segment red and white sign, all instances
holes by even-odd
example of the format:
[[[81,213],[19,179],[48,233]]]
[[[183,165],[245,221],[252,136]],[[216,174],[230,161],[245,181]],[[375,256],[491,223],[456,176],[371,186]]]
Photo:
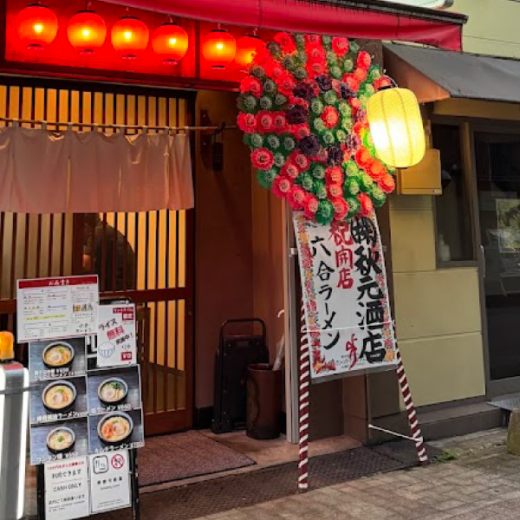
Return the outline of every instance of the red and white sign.
[[[96,321],[99,296],[97,275],[89,275],[25,280],[17,280],[17,342],[25,342],[35,340],[55,339],[96,334]]]
[[[97,363],[98,367],[110,367],[134,364],[137,362],[136,353],[136,339],[135,304],[117,304],[115,305],[100,305],[98,309],[97,351]]]

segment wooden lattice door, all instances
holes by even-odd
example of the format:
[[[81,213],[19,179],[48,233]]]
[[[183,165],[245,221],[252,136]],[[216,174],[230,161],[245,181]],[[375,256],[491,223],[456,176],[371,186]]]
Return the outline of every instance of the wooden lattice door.
[[[99,274],[101,298],[130,298],[138,307],[140,356],[142,367],[146,435],[177,431],[191,427],[193,411],[193,336],[192,332],[193,264],[193,212],[160,210],[151,212],[131,213],[27,215],[0,212],[0,327],[15,329],[15,285],[17,279],[88,273]],[[77,130],[92,131],[80,124],[94,123],[107,132],[114,131],[104,125],[183,126],[189,124],[194,99],[192,94],[170,90],[154,91],[148,89],[104,87],[97,85],[58,83],[40,80],[18,79],[0,81],[0,117],[74,123]],[[49,124],[49,130],[67,128]]]

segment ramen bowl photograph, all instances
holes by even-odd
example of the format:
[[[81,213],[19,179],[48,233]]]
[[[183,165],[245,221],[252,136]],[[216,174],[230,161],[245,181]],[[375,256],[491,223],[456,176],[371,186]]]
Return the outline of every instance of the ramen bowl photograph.
[[[142,414],[141,410],[133,410],[128,412],[111,412],[101,415],[89,417],[89,431],[90,453],[98,453],[104,451],[108,451],[117,447],[126,449],[140,447],[144,445],[144,435],[142,421]]]
[[[46,444],[49,451],[54,454],[61,454],[70,452],[73,448],[76,440],[76,436],[74,432],[71,428],[61,426],[54,429],[48,434]]]
[[[73,347],[70,343],[63,341],[59,341],[48,344],[48,346],[44,348],[42,356],[43,362],[45,366],[52,369],[61,368],[67,368],[71,366],[73,362],[75,354],[75,351]]]
[[[67,412],[72,408],[77,397],[77,390],[73,383],[62,380],[49,383],[44,389],[42,393],[42,401],[46,409],[52,412],[57,412],[62,413]]]
[[[101,403],[110,406],[114,406],[120,404],[125,401],[128,394],[128,384],[123,379],[116,377],[111,377],[102,381],[98,388],[98,397]]]

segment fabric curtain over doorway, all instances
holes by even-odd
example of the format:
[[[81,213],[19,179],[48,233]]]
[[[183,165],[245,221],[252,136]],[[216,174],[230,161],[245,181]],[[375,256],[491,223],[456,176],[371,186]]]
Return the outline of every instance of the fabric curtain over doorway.
[[[165,209],[180,210],[193,208],[193,186],[189,138],[184,134],[170,135],[166,133],[126,135],[122,133],[105,134],[100,132],[51,132],[44,129],[33,129],[11,126],[0,130],[0,210],[21,213],[77,213],[134,212]]]

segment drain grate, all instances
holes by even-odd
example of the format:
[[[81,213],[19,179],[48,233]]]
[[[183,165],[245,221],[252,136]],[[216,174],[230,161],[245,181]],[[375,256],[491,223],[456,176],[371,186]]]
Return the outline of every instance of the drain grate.
[[[159,520],[189,520],[212,514],[249,506],[292,495],[296,492],[297,472],[296,464],[291,463],[243,474],[142,495],[141,500],[141,518]],[[386,472],[418,465],[413,443],[405,441],[398,441],[374,447],[361,447],[343,452],[315,457],[310,460],[310,475],[311,490],[336,484],[381,472]],[[131,510],[115,512],[99,515],[99,520],[131,520]]]

